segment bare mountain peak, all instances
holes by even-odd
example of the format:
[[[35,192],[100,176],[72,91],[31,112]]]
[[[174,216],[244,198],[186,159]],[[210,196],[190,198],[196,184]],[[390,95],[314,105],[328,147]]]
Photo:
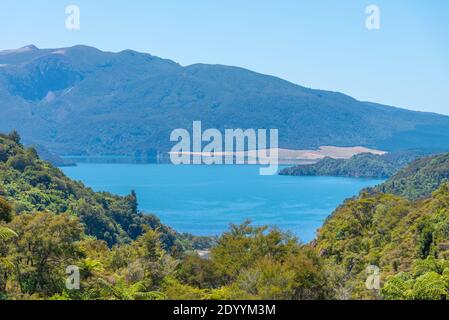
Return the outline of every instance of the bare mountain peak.
[[[17,49],[11,49],[0,51],[0,55],[16,54],[21,53],[39,50],[35,45],[31,44]]]
[[[31,44],[26,46],[25,46],[20,49],[24,50],[38,50],[40,49],[33,44]]]

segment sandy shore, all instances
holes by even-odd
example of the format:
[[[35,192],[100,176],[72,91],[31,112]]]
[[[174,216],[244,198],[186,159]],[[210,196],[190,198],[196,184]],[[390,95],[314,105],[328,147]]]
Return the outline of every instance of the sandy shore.
[[[277,152],[279,160],[279,164],[302,164],[313,163],[326,157],[337,159],[348,159],[355,155],[363,153],[370,153],[378,155],[386,154],[386,152],[359,146],[351,147],[323,146],[316,150],[304,150],[282,149],[270,149],[236,152],[217,152],[213,154],[208,152],[182,152],[176,154],[185,155],[207,157],[215,156],[218,157],[231,157],[244,156],[250,158],[257,158],[257,153],[262,154],[261,158],[265,158],[264,155],[268,156]]]

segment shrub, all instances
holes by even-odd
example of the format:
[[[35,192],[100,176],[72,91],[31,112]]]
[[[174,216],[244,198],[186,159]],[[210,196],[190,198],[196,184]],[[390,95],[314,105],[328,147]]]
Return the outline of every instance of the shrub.
[[[12,220],[12,209],[10,205],[4,198],[0,196],[0,221],[9,222]]]

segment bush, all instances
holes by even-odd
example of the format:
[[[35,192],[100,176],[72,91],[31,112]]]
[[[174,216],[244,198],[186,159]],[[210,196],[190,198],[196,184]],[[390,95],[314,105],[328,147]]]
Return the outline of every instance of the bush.
[[[6,162],[8,159],[8,153],[6,149],[1,146],[0,147],[0,162]]]
[[[0,197],[0,221],[9,222],[12,220],[12,209],[8,202],[2,197]]]
[[[14,169],[20,171],[24,171],[26,167],[32,164],[32,162],[29,158],[22,154],[18,154],[15,156],[8,159],[7,164],[8,165]]]

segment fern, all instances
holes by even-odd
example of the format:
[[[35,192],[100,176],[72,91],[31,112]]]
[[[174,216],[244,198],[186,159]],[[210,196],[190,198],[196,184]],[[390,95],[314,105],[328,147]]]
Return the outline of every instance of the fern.
[[[4,227],[0,227],[0,240],[7,240],[18,236],[14,231],[8,228]]]
[[[103,288],[103,292],[111,296],[115,299],[120,300],[166,300],[167,296],[161,292],[155,291],[146,291],[146,288],[144,284],[140,282],[138,282],[130,286],[121,278],[118,278],[114,284],[109,283],[109,282],[103,279],[99,279],[99,282]]]
[[[385,299],[390,300],[408,300],[412,299],[414,295],[412,288],[413,284],[413,280],[409,274],[405,273],[401,273],[389,278],[386,282],[382,290],[382,294]]]
[[[446,297],[448,293],[446,288],[445,283],[441,276],[435,272],[429,272],[416,279],[415,284],[413,288],[415,299],[422,300],[438,300]]]

